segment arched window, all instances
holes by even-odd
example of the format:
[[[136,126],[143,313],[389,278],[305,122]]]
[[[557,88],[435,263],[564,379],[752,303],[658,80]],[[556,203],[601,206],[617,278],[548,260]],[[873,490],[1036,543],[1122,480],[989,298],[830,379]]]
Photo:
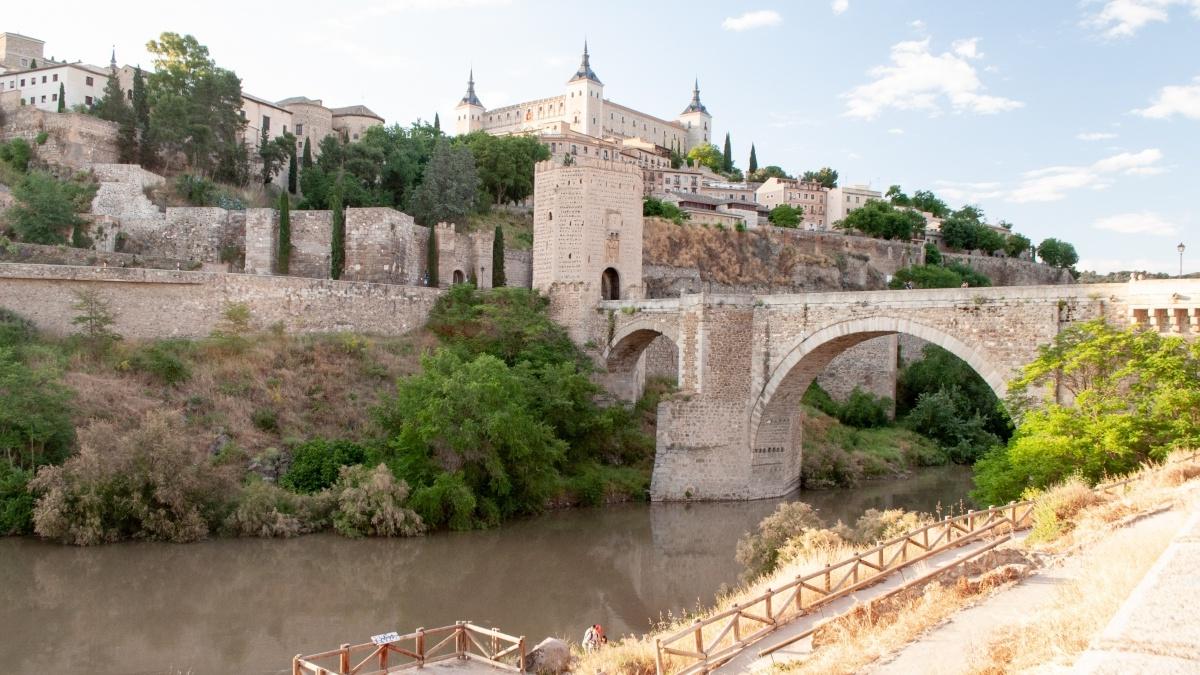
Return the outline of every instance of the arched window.
[[[453,273],[452,278],[454,284],[461,284],[465,282],[465,278],[464,273],[460,270],[455,269]]]
[[[610,267],[605,269],[602,274],[601,285],[602,300],[620,300],[619,279],[619,274],[615,269]]]

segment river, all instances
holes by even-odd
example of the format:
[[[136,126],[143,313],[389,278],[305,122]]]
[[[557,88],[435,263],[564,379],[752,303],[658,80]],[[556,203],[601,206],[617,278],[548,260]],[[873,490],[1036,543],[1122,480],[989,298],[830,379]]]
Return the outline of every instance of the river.
[[[735,584],[740,569],[734,559],[737,538],[773,510],[780,499],[751,502],[686,504],[635,504],[554,512],[491,530],[395,540],[352,540],[325,533],[287,540],[227,539],[180,545],[136,542],[89,548],[66,547],[27,538],[0,539],[0,663],[5,673],[182,674],[286,672],[293,654],[323,651],[344,642],[361,642],[378,633],[444,625],[462,619],[527,636],[531,644],[550,634],[579,641],[585,626],[599,621],[611,636],[644,632],[661,612],[710,603],[721,584]],[[853,520],[866,509],[896,507],[926,510],[959,504],[970,487],[969,470],[958,466],[919,470],[911,478],[872,482],[851,490],[811,491],[792,496],[811,503],[826,520]]]

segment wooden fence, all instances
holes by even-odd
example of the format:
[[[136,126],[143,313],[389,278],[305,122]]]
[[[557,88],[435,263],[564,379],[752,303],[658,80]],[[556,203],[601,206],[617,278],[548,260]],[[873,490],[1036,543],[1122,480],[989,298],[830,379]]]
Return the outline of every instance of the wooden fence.
[[[760,595],[695,622],[690,626],[656,641],[656,670],[659,675],[700,673],[709,671],[792,619],[811,613],[840,598],[878,582],[892,573],[989,534],[1000,536],[1031,526],[1033,502],[1022,502],[947,518],[917,529],[817,571],[801,575],[777,588],[769,588]]]
[[[1031,527],[1035,501],[1031,500],[964,514],[929,524],[817,571],[801,575],[777,588],[769,588],[761,594],[725,610],[695,621],[692,625],[656,640],[656,671],[658,675],[686,675],[709,672],[785,623],[818,610],[835,600],[882,581],[886,576],[946,551],[985,536],[1007,539],[1015,531]],[[1096,486],[1094,491],[1111,494],[1118,488],[1127,488],[1141,476],[1135,475],[1125,479]],[[1200,451],[1193,451],[1175,461],[1195,461]],[[1003,542],[995,541],[986,548],[991,549]],[[939,569],[926,576],[933,576],[945,570]]]
[[[421,628],[412,633],[400,636],[397,640],[383,644],[367,643],[354,645],[344,644],[338,649],[306,656],[296,655],[292,661],[292,675],[378,675],[423,667],[438,662],[463,659],[477,661],[502,670],[523,672],[526,662],[526,642],[524,636],[517,637],[505,634],[496,629],[489,629],[460,621],[453,625],[431,629]]]

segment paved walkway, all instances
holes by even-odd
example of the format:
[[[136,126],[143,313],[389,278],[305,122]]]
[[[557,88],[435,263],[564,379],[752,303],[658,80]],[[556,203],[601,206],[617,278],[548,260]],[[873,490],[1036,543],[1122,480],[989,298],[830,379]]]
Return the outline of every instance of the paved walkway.
[[[1189,519],[1110,622],[1076,664],[1074,672],[1091,675],[1126,673],[1200,673],[1200,543],[1200,511],[1193,510]]]
[[[827,618],[837,616],[860,603],[864,603],[881,596],[910,580],[937,569],[943,568],[990,545],[991,541],[983,540],[938,554],[910,568],[903,569],[879,583],[830,603],[817,613],[799,618],[786,625],[744,651],[739,655],[716,670],[717,673],[741,673],[767,670],[774,664],[805,658],[812,653],[811,636],[805,638],[764,657],[758,657],[758,652],[803,633]],[[1027,531],[1015,533],[1013,540],[1018,541],[1026,535]]]

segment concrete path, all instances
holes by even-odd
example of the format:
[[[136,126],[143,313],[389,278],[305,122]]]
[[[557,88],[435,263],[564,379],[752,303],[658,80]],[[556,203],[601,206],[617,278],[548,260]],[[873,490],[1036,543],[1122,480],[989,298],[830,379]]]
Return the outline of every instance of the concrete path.
[[[1200,511],[1193,510],[1186,523],[1109,623],[1078,661],[1073,672],[1091,675],[1126,673],[1200,673]]]
[[[941,569],[990,545],[990,541],[984,540],[938,554],[918,564],[895,573],[881,582],[835,601],[824,607],[820,612],[794,620],[744,651],[739,655],[716,670],[717,673],[738,673],[755,672],[769,669],[774,664],[804,658],[812,653],[811,636],[792,644],[764,657],[758,657],[758,652],[805,632],[827,618],[837,616],[859,604],[881,596],[910,580],[937,569]],[[1013,540],[1018,541],[1026,535],[1027,531],[1015,533]]]

